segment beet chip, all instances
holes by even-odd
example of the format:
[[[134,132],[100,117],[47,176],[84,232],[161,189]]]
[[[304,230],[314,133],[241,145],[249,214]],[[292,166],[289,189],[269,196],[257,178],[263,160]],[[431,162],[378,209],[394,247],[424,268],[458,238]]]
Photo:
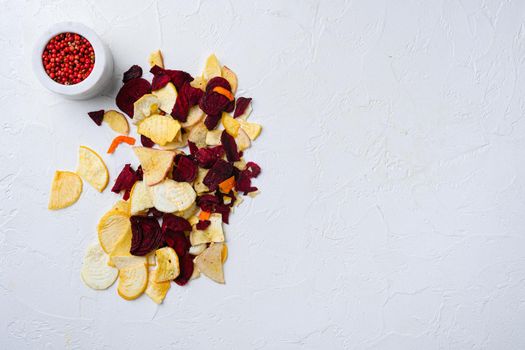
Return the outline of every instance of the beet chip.
[[[220,213],[222,217],[222,221],[227,224],[229,224],[229,216],[231,208],[228,206],[224,204],[220,204],[215,206],[215,213]]]
[[[247,162],[246,169],[241,171],[237,179],[235,187],[237,191],[246,193],[257,191],[259,189],[251,185],[251,179],[256,177],[261,173],[261,169],[256,163],[252,162]]]
[[[207,173],[203,180],[203,182],[211,191],[215,191],[218,187],[219,183],[220,183],[232,176],[234,166],[230,163],[222,159],[217,159],[214,164]]]
[[[206,92],[208,93],[212,91],[215,87],[221,87],[231,92],[231,87],[229,83],[225,78],[219,77],[215,77],[208,81],[206,88]]]
[[[226,107],[225,110],[225,112],[230,113],[234,111],[235,105],[235,99],[231,101],[230,101]]]
[[[237,146],[234,138],[224,130],[221,135],[221,142],[223,147],[226,154],[227,160],[231,162],[239,161],[240,159],[239,154],[237,150]]]
[[[152,217],[135,216],[131,216],[130,220],[132,232],[132,239],[130,253],[137,256],[143,256],[160,247],[163,242],[163,235],[159,224],[156,218]]]
[[[247,170],[252,178],[256,178],[261,172],[261,169],[259,165],[251,161],[246,164],[246,172]]]
[[[193,77],[188,73],[183,71],[177,70],[167,70],[155,65],[155,66],[150,69],[150,72],[155,76],[167,75],[175,86],[177,90],[181,89],[184,83],[193,81]],[[166,82],[164,85],[168,84]],[[164,86],[159,86],[162,87]]]
[[[188,145],[190,153],[190,155],[195,156],[199,150],[199,149],[194,142],[188,141]]]
[[[191,231],[192,229],[191,224],[185,219],[181,217],[172,214],[166,213],[163,215],[163,219],[162,230],[163,232],[169,229],[169,230],[176,231]]]
[[[199,230],[204,230],[211,225],[211,221],[207,220],[201,220],[196,224],[196,228]]]
[[[239,97],[236,102],[236,107],[235,109],[234,118],[236,118],[242,115],[246,110],[250,104],[252,99],[252,98]]]
[[[130,164],[126,164],[118,176],[113,187],[112,187],[111,191],[115,193],[119,193],[124,189],[125,193],[123,197],[124,201],[128,199],[131,190],[136,181],[138,181],[138,177],[136,173],[133,169]]]
[[[198,104],[204,93],[203,91],[197,88],[192,87],[189,83],[185,83],[179,91],[177,97],[176,102],[171,112],[172,117],[184,123],[187,119],[187,116],[190,108]]]
[[[143,170],[141,165],[139,165],[139,168],[138,166],[136,173],[138,182],[139,181],[143,181]]]
[[[124,71],[122,82],[125,83],[132,79],[139,78],[141,78],[143,73],[142,69],[141,67],[137,65],[132,65],[125,73]]]
[[[174,280],[178,285],[182,286],[186,284],[190,279],[193,273],[194,269],[194,265],[193,260],[196,257],[188,253],[182,256],[183,257],[179,256],[179,260],[180,272],[179,276]]]
[[[165,74],[160,74],[162,75],[156,75],[153,77],[151,85],[152,85],[152,89],[153,91],[158,90],[167,85],[171,80],[169,76]]]
[[[221,119],[221,114],[217,114],[219,115],[207,115],[204,121],[204,123],[208,130],[212,130],[216,128],[218,124]]]
[[[153,207],[148,210],[148,215],[150,214],[157,219],[159,219],[163,217],[164,213],[160,211]]]
[[[141,135],[141,144],[145,147],[147,147],[152,148],[155,144],[151,139],[143,135]]]
[[[202,111],[203,111],[208,115],[220,115],[222,111],[224,111],[230,102],[228,98],[223,95],[216,92],[211,91],[204,94],[200,100],[199,105]]]
[[[142,96],[151,92],[151,87],[150,83],[146,80],[141,78],[136,78],[128,81],[122,86],[118,93],[116,97],[116,102],[117,106],[131,118],[133,117],[134,110],[133,106],[134,102],[138,100]]]
[[[187,156],[186,156],[180,154],[175,157],[174,167],[172,175],[173,180],[180,182],[190,182],[194,180],[197,176],[198,168],[197,164]]]
[[[104,114],[104,110],[97,110],[99,111],[88,112],[88,115],[99,127],[102,123]]]
[[[164,235],[165,242],[169,247],[173,248],[179,257],[179,258],[187,254],[191,245],[190,241],[183,232],[177,231],[167,230]]]
[[[194,156],[200,166],[206,169],[208,169],[212,167],[218,159],[222,157],[224,153],[223,147],[220,145],[214,147],[208,148],[201,148],[197,150]]]

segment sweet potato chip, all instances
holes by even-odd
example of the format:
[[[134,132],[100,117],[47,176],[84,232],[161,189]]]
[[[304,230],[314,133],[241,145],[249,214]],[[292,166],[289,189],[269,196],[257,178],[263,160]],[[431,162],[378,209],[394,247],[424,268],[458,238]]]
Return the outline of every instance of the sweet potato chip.
[[[101,193],[105,188],[109,180],[109,174],[106,165],[100,156],[93,150],[85,146],[79,146],[78,164],[76,172],[81,177],[97,190]]]
[[[167,173],[172,167],[175,153],[171,151],[160,150],[144,147],[134,147],[133,149],[141,164],[144,174],[146,184],[151,186],[161,182],[165,178]]]
[[[116,97],[116,103],[119,109],[126,113],[132,119],[134,115],[134,102],[141,98],[142,96],[151,92],[151,87],[150,83],[146,80],[141,78],[135,78],[131,79],[124,84],[119,91]]]
[[[67,171],[56,171],[52,183],[49,202],[48,209],[55,210],[65,208],[75,203],[79,198],[82,192],[83,186],[81,178],[75,173]]]

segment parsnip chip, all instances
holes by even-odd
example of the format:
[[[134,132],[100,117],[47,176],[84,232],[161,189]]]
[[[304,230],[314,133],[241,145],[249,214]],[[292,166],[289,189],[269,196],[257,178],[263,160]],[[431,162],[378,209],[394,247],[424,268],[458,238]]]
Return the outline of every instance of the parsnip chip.
[[[97,227],[98,236],[101,247],[106,253],[110,254],[115,248],[124,235],[126,235],[131,229],[129,218],[129,216],[118,211],[114,210],[109,210],[100,220]]]
[[[196,179],[194,181],[193,186],[197,194],[201,194],[210,191],[208,187],[203,183],[203,181],[208,172],[208,169],[206,169],[199,167]]]
[[[54,210],[65,208],[75,203],[79,198],[82,192],[83,186],[82,179],[75,173],[67,171],[56,171],[53,180],[51,188],[50,197],[47,209]]]
[[[204,92],[207,84],[207,80],[202,76],[199,76],[194,78],[194,80],[190,82],[190,86],[200,89]]]
[[[160,104],[159,106],[161,110],[168,114],[171,114],[176,101],[178,95],[175,87],[173,83],[169,82],[169,83],[160,89],[156,90],[152,92],[159,100]]]
[[[146,94],[133,103],[134,108],[134,112],[133,116],[132,123],[136,125],[143,120],[153,114],[156,114],[160,105],[160,100],[155,95],[151,94]]]
[[[223,112],[221,120],[223,126],[227,133],[234,137],[238,136],[238,132],[240,127],[240,123],[229,114],[225,112]]]
[[[186,122],[181,123],[182,128],[189,128],[195,125],[203,120],[205,115],[198,105],[194,105],[196,106],[191,107],[188,113],[187,119]]]
[[[199,271],[211,279],[218,283],[225,284],[224,276],[222,260],[223,244],[221,243],[212,243],[208,248],[194,259],[194,262]]]
[[[121,113],[117,111],[113,110],[109,110],[104,113],[103,121],[108,124],[111,129],[116,132],[121,134],[125,134],[125,135],[129,134],[129,124],[126,117]]]
[[[215,242],[224,242],[224,236],[222,224],[222,215],[217,213],[212,213],[209,219],[210,225],[204,230],[199,230],[194,228],[190,234],[190,241],[193,246],[206,243]]]
[[[188,141],[195,143],[197,147],[201,148],[206,146],[206,137],[208,130],[204,123],[203,122],[199,122],[199,123],[193,126],[189,132]]]
[[[213,78],[218,76],[219,77],[222,75],[220,63],[214,53],[207,58],[203,76],[207,80],[209,80]]]
[[[101,290],[106,289],[112,285],[118,277],[119,271],[112,267],[108,266],[108,257],[98,243],[93,243],[88,247],[84,256],[81,272],[81,278],[86,285],[92,289]]]
[[[179,260],[177,255],[174,249],[170,247],[164,247],[156,250],[155,255],[157,263],[157,272],[155,282],[163,282],[172,280],[176,278],[180,273]]]
[[[105,189],[109,180],[109,174],[106,165],[100,156],[93,150],[85,146],[80,146],[79,151],[78,165],[77,168],[76,173],[97,190],[101,192]]]
[[[160,68],[164,68],[163,56],[160,50],[155,50],[157,51],[154,51],[149,55],[148,62],[151,68],[152,67],[156,65],[160,67]]]
[[[150,194],[148,186],[142,181],[137,181],[133,187],[131,191],[129,202],[130,202],[130,214],[135,215],[140,213],[143,211],[153,207],[153,201]]]
[[[206,144],[210,146],[216,146],[220,144],[221,144],[221,138],[222,130],[214,129],[216,130],[207,131],[206,138]]]
[[[117,290],[119,295],[123,298],[127,300],[132,300],[138,298],[145,290],[147,286],[148,280],[148,270],[145,264],[141,265],[138,265],[121,269],[119,270],[120,276]]]
[[[242,130],[246,131],[245,132],[251,140],[255,140],[260,134],[262,130],[262,126],[258,124],[244,121],[245,120],[239,120],[240,125]]]
[[[156,282],[157,270],[152,270],[154,271],[150,271],[148,278],[148,284],[144,294],[148,295],[156,304],[161,304],[166,296],[169,290],[171,285],[171,281]]]
[[[166,179],[160,183],[150,187],[150,191],[153,201],[154,206],[156,209],[165,213],[171,213],[184,210],[190,207],[196,198],[196,194],[191,185],[186,182],[177,182],[170,179]]]
[[[168,115],[154,114],[149,117],[145,119],[138,125],[137,132],[149,138],[154,142],[162,146],[173,140],[181,128],[180,123]]]
[[[130,255],[117,256],[113,256],[111,257],[111,261],[117,269],[121,270],[124,269],[133,268],[139,266],[147,266],[147,260],[146,256],[136,256],[129,254]]]
[[[230,69],[226,66],[222,66],[222,77],[224,77],[229,83],[231,87],[231,91],[234,95],[236,93],[238,85],[238,80],[236,74]]]
[[[133,149],[141,164],[144,174],[144,179],[147,185],[150,186],[160,183],[165,178],[167,173],[172,167],[175,154],[174,152],[165,150],[160,150],[144,147],[134,147]]]
[[[238,132],[237,136],[235,137],[235,141],[237,145],[239,151],[243,151],[247,149],[251,146],[251,142],[249,137],[245,132],[243,129],[239,129]]]

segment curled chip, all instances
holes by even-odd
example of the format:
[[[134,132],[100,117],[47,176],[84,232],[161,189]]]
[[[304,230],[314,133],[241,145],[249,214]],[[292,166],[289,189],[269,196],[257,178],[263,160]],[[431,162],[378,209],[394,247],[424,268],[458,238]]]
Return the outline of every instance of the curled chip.
[[[85,146],[80,146],[79,153],[78,164],[76,173],[80,176],[98,191],[101,192],[105,189],[109,180],[109,174],[106,165],[100,156],[93,150]]]
[[[197,194],[205,193],[206,192],[210,191],[210,189],[205,185],[203,181],[206,176],[209,170],[202,168],[199,167],[196,179],[194,181],[193,186]]]
[[[179,260],[180,266],[180,273],[178,277],[174,280],[176,284],[180,285],[181,286],[185,285],[191,278],[193,274],[194,270],[194,256],[190,254],[186,254],[182,256],[181,256]]]
[[[174,152],[165,150],[160,150],[144,147],[134,147],[133,149],[141,164],[144,174],[144,178],[147,185],[150,186],[160,183],[165,178],[167,173],[172,167],[175,154]]]
[[[134,102],[141,98],[142,96],[151,92],[151,87],[150,83],[146,80],[141,78],[135,78],[131,79],[124,84],[119,91],[116,97],[116,103],[119,109],[126,113],[129,117],[134,118]]]
[[[207,58],[204,70],[204,74],[203,74],[205,79],[209,80],[215,77],[220,77],[222,73],[220,63],[214,53]]]
[[[101,247],[106,253],[110,254],[115,248],[119,242],[126,234],[130,228],[129,216],[117,210],[112,209],[103,216],[100,220],[97,227],[98,236]]]
[[[161,304],[166,296],[169,290],[171,285],[170,281],[160,282],[156,282],[157,274],[157,270],[152,270],[154,271],[150,271],[148,278],[148,284],[144,294],[148,295],[156,304]]]
[[[163,87],[159,89],[152,92],[158,99],[160,103],[160,109],[165,112],[169,114],[172,110],[175,104],[177,97],[177,91],[173,83],[169,82]]]
[[[133,65],[125,72],[124,72],[122,81],[125,83],[132,79],[139,78],[141,78],[143,73],[142,69],[141,67],[137,65]]]
[[[81,272],[81,278],[86,285],[91,288],[97,290],[101,290],[106,289],[112,285],[118,277],[119,271],[112,267],[108,266],[108,257],[97,242],[89,246],[84,256]]]
[[[123,298],[127,300],[132,300],[138,298],[145,290],[147,286],[148,280],[148,270],[146,264],[141,264],[143,265],[138,265],[121,269],[120,270],[120,276],[117,290],[119,295]]]
[[[225,130],[232,136],[235,137],[239,134],[238,133],[240,127],[240,123],[230,115],[228,113],[224,112],[223,112],[221,120]]]
[[[239,161],[240,157],[238,152],[237,145],[233,136],[232,136],[224,130],[221,135],[221,142],[225,152],[228,161],[231,162]]]
[[[149,209],[153,207],[153,201],[151,196],[149,190],[148,186],[142,181],[136,182],[131,191],[130,198],[130,214],[133,215],[139,214],[145,210]]]
[[[252,110],[251,103],[252,98],[250,98],[241,97],[237,99],[236,104],[234,115],[234,118],[239,118],[243,120],[246,120]]]
[[[168,115],[154,114],[139,123],[137,130],[138,133],[147,137],[157,144],[162,146],[173,140],[181,128],[180,123]]]
[[[117,111],[113,110],[107,110],[103,115],[103,121],[108,124],[111,129],[116,132],[121,134],[125,134],[125,135],[129,134],[129,125],[127,120],[125,116],[121,113]]]
[[[215,242],[224,242],[224,236],[222,224],[222,218],[220,214],[215,213],[209,218],[210,224],[205,230],[200,230],[194,229],[190,234],[190,241],[192,246],[206,243]]]
[[[175,157],[174,168],[172,174],[173,180],[180,182],[191,182],[197,177],[198,166],[190,157],[180,154]]]
[[[136,125],[143,120],[153,114],[157,113],[160,105],[160,102],[156,95],[150,94],[144,94],[141,98],[134,102],[133,106],[134,112],[132,122]]]
[[[155,255],[157,263],[157,272],[155,282],[163,282],[172,280],[176,278],[180,273],[179,260],[177,255],[174,249],[170,247],[164,247],[156,250]]]
[[[65,208],[75,203],[79,198],[82,192],[83,186],[81,178],[75,173],[67,171],[56,171],[52,183],[50,197],[47,209],[54,210]]]
[[[154,207],[159,210],[166,213],[171,213],[184,210],[190,207],[196,199],[196,194],[191,185],[186,182],[177,182],[171,179],[167,179],[160,183],[150,187],[151,194],[153,201]]]
[[[208,248],[195,258],[194,262],[199,271],[211,279],[218,283],[225,283],[224,277],[222,260],[223,248],[223,243],[212,243]]]

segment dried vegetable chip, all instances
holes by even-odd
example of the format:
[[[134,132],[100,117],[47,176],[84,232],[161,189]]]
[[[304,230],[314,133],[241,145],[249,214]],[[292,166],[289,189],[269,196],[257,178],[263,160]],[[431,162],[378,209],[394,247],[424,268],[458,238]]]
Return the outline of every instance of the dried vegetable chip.
[[[75,173],[67,171],[56,171],[53,179],[48,207],[51,210],[63,209],[75,203],[79,198],[82,192],[83,184],[80,176]]]

